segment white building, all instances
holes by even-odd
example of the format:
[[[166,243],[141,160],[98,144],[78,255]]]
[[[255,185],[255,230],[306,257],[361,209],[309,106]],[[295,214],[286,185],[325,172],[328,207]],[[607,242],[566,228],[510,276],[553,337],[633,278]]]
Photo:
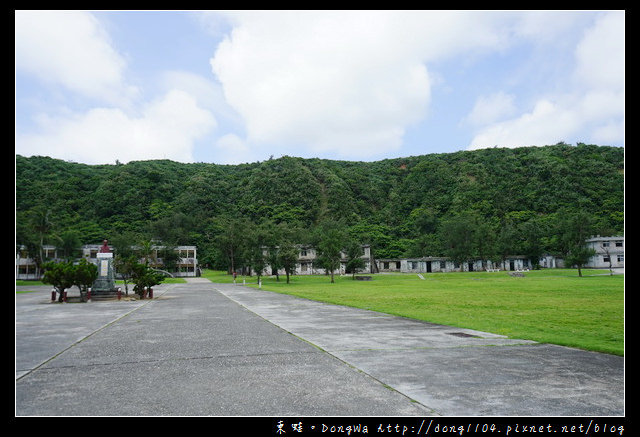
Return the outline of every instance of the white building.
[[[456,263],[449,258],[445,257],[430,257],[399,259],[384,259],[376,260],[377,270],[381,272],[422,273],[449,272],[466,272],[492,270],[517,271],[525,270],[531,268],[529,261],[525,256],[512,256],[498,263],[494,263],[490,261],[472,260],[462,263]]]
[[[587,247],[593,249],[596,253],[590,260],[586,267],[593,268],[624,268],[624,236],[606,237],[597,236],[586,240]]]
[[[298,245],[298,258],[295,269],[292,273],[295,275],[304,275],[325,274],[327,273],[325,269],[319,266],[317,262],[318,254],[314,247],[305,245]],[[371,249],[369,245],[362,245],[363,253],[361,257],[364,262],[364,267],[357,269],[360,272],[371,272]],[[346,265],[348,261],[346,255],[342,253],[340,266],[338,271],[333,272],[339,274],[346,274]],[[264,268],[264,274],[271,274],[272,270],[270,266]],[[284,269],[280,269],[278,273],[281,274],[285,274]]]
[[[199,275],[196,246],[178,246],[173,249],[179,254],[175,271],[168,272],[177,277],[194,277]],[[42,272],[38,270],[34,259],[29,256],[24,247],[20,247],[16,252],[16,279],[23,280],[36,280],[41,279]],[[97,255],[101,246],[99,243],[92,245],[85,245],[81,247],[82,257],[93,263],[97,263]],[[62,261],[62,256],[61,251],[54,246],[43,246],[43,262],[52,261]],[[164,265],[162,258],[159,256],[164,246],[153,246],[150,261],[151,266],[162,270]]]

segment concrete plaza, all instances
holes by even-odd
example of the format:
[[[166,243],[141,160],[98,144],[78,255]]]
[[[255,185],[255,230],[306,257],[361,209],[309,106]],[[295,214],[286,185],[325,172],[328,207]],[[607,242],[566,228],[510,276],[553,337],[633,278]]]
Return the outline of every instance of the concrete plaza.
[[[212,283],[203,279],[194,279],[184,284],[166,284],[156,287],[153,300],[111,300],[82,303],[51,303],[50,287],[18,287],[36,291],[16,294],[16,416],[401,416],[408,417],[441,416],[624,416],[624,357],[501,337],[488,333],[433,324],[362,310],[316,302],[238,285]]]

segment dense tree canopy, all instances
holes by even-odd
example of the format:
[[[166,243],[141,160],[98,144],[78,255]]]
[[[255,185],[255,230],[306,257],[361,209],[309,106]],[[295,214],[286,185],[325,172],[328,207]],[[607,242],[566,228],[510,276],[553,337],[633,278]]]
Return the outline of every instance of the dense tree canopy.
[[[126,237],[134,243],[157,238],[170,245],[189,244],[198,246],[200,260],[211,265],[228,267],[243,251],[242,243],[255,237],[258,228],[286,234],[286,242],[309,243],[314,230],[328,222],[340,223],[348,239],[370,244],[377,258],[444,255],[498,257],[504,253],[533,255],[544,251],[561,253],[566,244],[557,232],[569,215],[587,214],[591,233],[603,235],[622,235],[624,230],[624,148],[580,144],[573,146],[561,143],[550,147],[498,148],[383,160],[375,162],[353,162],[287,157],[243,165],[185,164],[164,160],[142,161],[109,165],[88,165],[41,157],[16,156],[16,243],[32,248],[46,242],[70,250],[67,246],[78,241],[84,244]]]

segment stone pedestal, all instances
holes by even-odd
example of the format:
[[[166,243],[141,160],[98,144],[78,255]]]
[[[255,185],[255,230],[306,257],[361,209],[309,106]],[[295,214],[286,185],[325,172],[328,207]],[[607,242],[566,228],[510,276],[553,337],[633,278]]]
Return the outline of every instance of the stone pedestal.
[[[113,265],[113,253],[96,253],[97,258],[98,276],[93,285],[92,289],[92,293],[100,294],[101,293],[110,293],[116,291],[115,282],[115,273]]]

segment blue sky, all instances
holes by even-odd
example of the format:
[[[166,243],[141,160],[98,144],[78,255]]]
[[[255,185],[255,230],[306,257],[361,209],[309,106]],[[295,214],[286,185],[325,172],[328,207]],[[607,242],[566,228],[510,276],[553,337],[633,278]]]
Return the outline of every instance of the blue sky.
[[[364,161],[500,146],[511,147],[580,142],[624,147],[625,12],[615,11],[15,11],[15,55],[16,153],[25,156],[40,155],[89,164],[106,164],[151,159],[230,164],[259,161],[283,155]]]

